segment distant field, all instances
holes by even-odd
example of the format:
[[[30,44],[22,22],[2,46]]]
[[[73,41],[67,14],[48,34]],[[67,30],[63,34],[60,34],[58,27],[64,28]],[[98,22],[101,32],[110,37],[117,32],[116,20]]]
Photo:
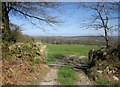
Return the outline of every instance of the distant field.
[[[95,49],[95,50],[100,48],[96,46],[84,45],[80,46],[76,45],[61,45],[51,44],[47,44],[48,50],[48,62],[53,62],[60,58],[62,55],[76,55],[87,56],[89,51],[89,50],[94,49]]]
[[[85,45],[93,45],[104,46],[105,44],[105,39],[103,37],[97,36],[80,36],[66,37],[52,36],[54,37],[50,36],[52,37],[42,36],[37,36],[39,37],[35,36],[37,37],[31,37],[33,38],[37,41],[40,41],[45,43],[54,44],[70,44]],[[118,37],[116,36],[111,36],[113,37],[109,37],[111,44],[117,43],[118,41]]]

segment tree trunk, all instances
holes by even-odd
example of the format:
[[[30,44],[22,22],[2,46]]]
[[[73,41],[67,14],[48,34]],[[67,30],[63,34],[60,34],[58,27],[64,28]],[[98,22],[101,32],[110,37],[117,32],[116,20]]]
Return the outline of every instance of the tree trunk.
[[[6,2],[2,2],[2,22],[3,26],[2,33],[2,39],[8,41],[9,41],[10,30],[9,25],[9,18],[7,10],[7,6],[6,5],[7,3]]]
[[[108,36],[108,32],[107,28],[103,28],[105,29],[105,36],[106,44],[106,48],[109,48],[109,41]]]

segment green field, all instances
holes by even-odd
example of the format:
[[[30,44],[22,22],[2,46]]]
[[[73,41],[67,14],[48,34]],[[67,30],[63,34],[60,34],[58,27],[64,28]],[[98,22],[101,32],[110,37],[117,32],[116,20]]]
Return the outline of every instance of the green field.
[[[81,46],[77,45],[62,45],[50,44],[46,44],[48,49],[48,60],[47,58],[48,63],[54,62],[58,59],[63,55],[76,55],[87,56],[89,51],[89,50],[94,49],[95,49],[95,50],[100,48],[101,47],[86,45]]]

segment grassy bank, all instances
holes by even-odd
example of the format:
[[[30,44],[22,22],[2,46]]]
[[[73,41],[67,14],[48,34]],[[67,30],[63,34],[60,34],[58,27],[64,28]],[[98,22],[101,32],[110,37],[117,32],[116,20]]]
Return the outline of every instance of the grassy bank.
[[[79,79],[79,78],[76,73],[72,68],[68,67],[60,67],[58,71],[58,80],[57,78],[58,82],[59,82],[64,85],[74,85]]]

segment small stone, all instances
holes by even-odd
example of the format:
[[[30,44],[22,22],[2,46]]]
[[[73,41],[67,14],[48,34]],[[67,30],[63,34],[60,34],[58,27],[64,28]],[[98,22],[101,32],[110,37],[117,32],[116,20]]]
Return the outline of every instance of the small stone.
[[[108,65],[106,68],[107,69],[109,69]]]
[[[112,72],[115,73],[116,71],[115,72],[114,68]]]
[[[103,55],[106,55],[107,53],[105,51]]]
[[[113,73],[112,72],[112,71],[113,70],[109,71],[109,74]]]
[[[103,71],[99,70],[97,72],[101,74]]]
[[[115,76],[113,76],[113,79],[117,81],[119,80],[119,78]]]

